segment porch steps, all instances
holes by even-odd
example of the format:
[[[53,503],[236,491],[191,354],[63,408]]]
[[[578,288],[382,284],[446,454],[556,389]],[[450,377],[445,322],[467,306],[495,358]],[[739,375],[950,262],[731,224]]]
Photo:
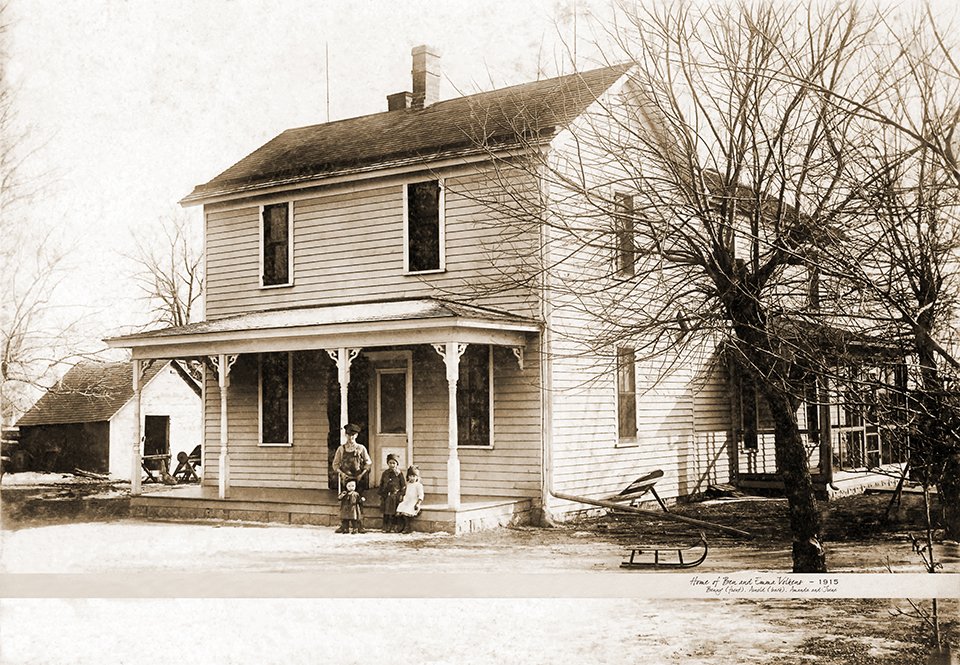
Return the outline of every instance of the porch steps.
[[[130,504],[130,516],[148,519],[177,520],[230,520],[333,527],[340,525],[339,506],[334,492],[323,490],[279,490],[235,491],[230,498],[220,499],[216,494],[216,488],[174,488],[168,492],[156,492],[133,497]],[[530,524],[533,513],[532,500],[528,498],[462,497],[460,510],[453,510],[428,496],[423,504],[421,514],[410,523],[413,530],[424,532],[466,533],[510,525]],[[383,521],[376,492],[366,492],[364,524],[366,528],[381,529]]]

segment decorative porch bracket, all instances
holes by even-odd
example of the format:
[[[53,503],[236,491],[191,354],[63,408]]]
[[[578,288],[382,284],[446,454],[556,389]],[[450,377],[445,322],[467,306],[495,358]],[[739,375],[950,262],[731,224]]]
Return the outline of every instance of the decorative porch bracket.
[[[512,353],[516,357],[518,364],[520,370],[523,371],[524,367],[524,354],[525,346],[515,346],[511,347]]]
[[[134,420],[136,429],[136,434],[132,443],[131,458],[131,495],[137,495],[141,494],[141,475],[143,436],[143,428],[141,412],[142,386],[142,381],[148,368],[153,364],[153,360],[146,361],[136,359],[132,361],[132,376]]]
[[[220,499],[228,499],[229,491],[229,470],[227,393],[229,386],[229,375],[232,367],[238,358],[238,354],[220,354],[216,356],[210,356],[209,359],[217,374],[220,399],[220,448],[218,470],[218,494]]]
[[[448,438],[449,453],[447,465],[447,503],[449,508],[456,510],[460,508],[460,468],[458,456],[458,424],[457,401],[457,389],[460,359],[469,345],[455,342],[448,342],[444,344],[433,344],[432,346],[445,362],[449,396],[448,401],[449,405]]]
[[[340,434],[341,444],[345,443],[346,439],[343,429],[349,421],[348,404],[348,389],[350,381],[350,368],[352,363],[361,352],[361,348],[349,348],[341,347],[337,349],[325,349],[328,356],[336,363],[338,370],[338,380],[340,388]]]

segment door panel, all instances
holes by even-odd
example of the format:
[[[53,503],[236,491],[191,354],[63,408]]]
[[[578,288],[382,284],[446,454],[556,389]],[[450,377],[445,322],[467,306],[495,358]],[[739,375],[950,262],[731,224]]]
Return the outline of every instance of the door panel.
[[[372,483],[378,483],[381,473],[387,468],[386,459],[388,454],[396,454],[402,470],[408,463],[408,437],[411,427],[412,406],[410,402],[411,387],[409,370],[405,363],[394,362],[374,364],[373,390],[371,395],[370,432],[370,453],[374,463]]]

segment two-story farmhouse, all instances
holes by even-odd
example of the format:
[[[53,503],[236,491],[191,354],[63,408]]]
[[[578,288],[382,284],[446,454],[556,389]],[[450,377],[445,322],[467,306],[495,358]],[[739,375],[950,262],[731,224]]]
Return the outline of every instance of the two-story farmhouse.
[[[540,223],[555,205],[567,205],[534,170],[508,167],[533,151],[560,164],[576,150],[570,127],[590,122],[630,99],[627,67],[614,66],[443,101],[439,100],[439,57],[424,46],[413,50],[413,90],[388,96],[386,112],[285,131],[207,183],[197,186],[181,203],[204,206],[206,266],[206,319],[199,323],[113,339],[111,345],[132,348],[136,376],[147,359],[199,357],[207,360],[204,402],[203,486],[141,499],[172,514],[203,508],[208,515],[267,517],[322,524],[334,524],[330,462],[346,422],[360,423],[374,463],[371,478],[378,479],[388,453],[419,466],[427,494],[422,524],[459,532],[493,524],[560,516],[584,506],[555,498],[553,492],[604,499],[647,471],[664,471],[657,490],[664,499],[681,497],[730,480],[744,447],[732,423],[737,414],[724,367],[709,349],[648,374],[626,345],[598,351],[585,341],[593,323],[582,307],[552,289],[550,273],[534,266],[564,265],[563,245],[551,244],[549,225]],[[512,200],[538,201],[539,215],[510,214]]]

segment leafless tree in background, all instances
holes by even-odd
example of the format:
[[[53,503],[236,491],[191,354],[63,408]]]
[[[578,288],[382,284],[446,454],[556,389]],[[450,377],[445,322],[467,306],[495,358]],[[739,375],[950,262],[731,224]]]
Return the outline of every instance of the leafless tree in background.
[[[0,293],[4,294],[0,314],[0,420],[6,423],[29,406],[68,366],[87,354],[81,341],[82,316],[54,304],[53,294],[66,278],[65,255],[57,246],[55,236],[38,221],[29,217],[29,204],[40,192],[40,178],[26,175],[24,166],[32,153],[28,136],[18,125],[15,110],[15,93],[7,78],[9,12],[6,5],[0,5]]]
[[[181,326],[190,323],[202,302],[203,276],[203,258],[199,243],[191,232],[189,219],[183,212],[163,219],[156,241],[150,242],[144,238],[139,239],[137,253],[133,257],[138,270],[134,278],[144,296],[150,304],[151,324],[159,324],[167,326]]]

